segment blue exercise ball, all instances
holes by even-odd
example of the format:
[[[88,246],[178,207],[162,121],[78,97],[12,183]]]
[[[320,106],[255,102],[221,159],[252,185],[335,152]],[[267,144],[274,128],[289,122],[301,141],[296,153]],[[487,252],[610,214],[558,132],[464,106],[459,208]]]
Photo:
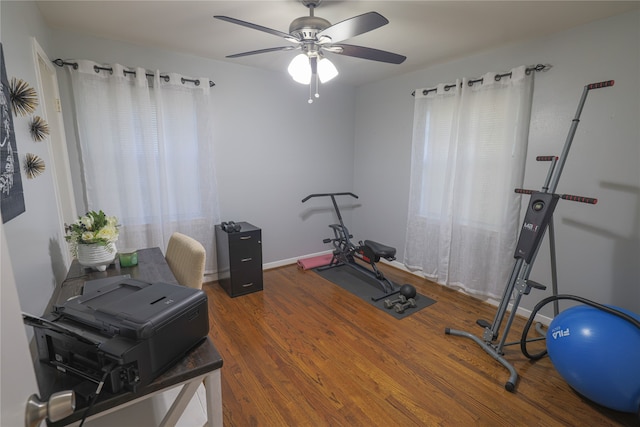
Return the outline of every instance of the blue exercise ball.
[[[632,323],[615,315],[591,306],[575,306],[560,313],[551,323],[547,332],[546,339],[548,354],[555,368],[569,385],[581,395],[605,407],[624,412],[639,413],[640,409],[640,329]],[[640,315],[611,305],[610,308],[623,312],[640,321]]]

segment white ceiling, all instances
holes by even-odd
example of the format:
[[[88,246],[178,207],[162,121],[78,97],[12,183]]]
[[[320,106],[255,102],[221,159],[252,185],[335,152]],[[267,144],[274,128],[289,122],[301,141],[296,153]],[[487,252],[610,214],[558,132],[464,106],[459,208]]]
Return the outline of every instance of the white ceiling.
[[[404,73],[502,45],[546,35],[640,7],[640,1],[418,1],[324,0],[315,11],[315,15],[326,19],[333,24],[363,13],[376,11],[391,21],[387,25],[345,41],[346,43],[390,51],[408,57],[404,64],[396,65],[330,54],[331,59],[339,69],[341,82],[357,85]],[[228,1],[38,1],[38,6],[50,27],[146,46],[174,50],[207,58],[266,69],[285,70],[295,51],[266,53],[228,60],[226,55],[266,48],[290,45],[287,41],[273,35],[215,19],[212,15],[225,15],[287,33],[294,18],[308,15],[308,9],[296,0]]]

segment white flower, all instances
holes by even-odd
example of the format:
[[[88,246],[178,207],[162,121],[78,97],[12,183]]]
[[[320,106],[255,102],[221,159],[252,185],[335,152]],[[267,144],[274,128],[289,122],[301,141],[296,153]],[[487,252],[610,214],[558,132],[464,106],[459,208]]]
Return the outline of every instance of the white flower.
[[[113,242],[117,240],[118,236],[118,231],[114,225],[107,225],[97,232],[95,236],[98,239],[104,239],[108,241],[109,242]]]
[[[65,239],[69,242],[71,253],[77,257],[77,248],[79,244],[99,244],[104,245],[115,242],[118,239],[119,225],[115,216],[107,216],[101,209],[99,212],[93,211],[88,212],[85,216],[79,217],[77,221],[70,225],[65,225],[66,234]]]
[[[92,217],[90,216],[84,216],[79,219],[80,223],[88,230],[92,230],[93,224],[94,222]]]
[[[94,238],[94,233],[90,231],[84,231],[81,236],[81,240],[85,242],[89,242],[93,240],[95,237]]]

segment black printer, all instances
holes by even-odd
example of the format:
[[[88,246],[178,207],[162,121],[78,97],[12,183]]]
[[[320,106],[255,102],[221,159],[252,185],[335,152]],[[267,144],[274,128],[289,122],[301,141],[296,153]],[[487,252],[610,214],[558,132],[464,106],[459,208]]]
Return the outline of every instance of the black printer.
[[[50,314],[42,318],[24,315],[25,323],[33,325],[40,360],[55,366],[59,370],[77,375],[97,383],[104,381],[104,385],[114,394],[122,390],[135,391],[138,386],[147,384],[180,359],[207,336],[209,330],[207,297],[203,291],[183,286],[164,283],[149,283],[134,279],[123,279],[98,288],[55,306]]]

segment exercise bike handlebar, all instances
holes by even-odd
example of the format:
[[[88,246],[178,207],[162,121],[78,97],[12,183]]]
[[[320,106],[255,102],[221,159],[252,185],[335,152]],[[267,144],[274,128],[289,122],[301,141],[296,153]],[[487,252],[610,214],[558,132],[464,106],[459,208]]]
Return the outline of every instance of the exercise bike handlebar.
[[[303,203],[310,199],[314,197],[319,197],[336,196],[347,195],[352,196],[352,197],[357,199],[359,197],[353,193],[349,192],[341,192],[339,193],[321,193],[311,194],[302,199],[302,203]]]
[[[580,196],[567,194],[560,195],[560,199],[590,204],[597,204],[598,200],[599,199],[593,198]],[[530,195],[534,193],[539,192],[537,191],[528,189],[524,189],[516,188],[514,191],[519,194],[526,194]]]

